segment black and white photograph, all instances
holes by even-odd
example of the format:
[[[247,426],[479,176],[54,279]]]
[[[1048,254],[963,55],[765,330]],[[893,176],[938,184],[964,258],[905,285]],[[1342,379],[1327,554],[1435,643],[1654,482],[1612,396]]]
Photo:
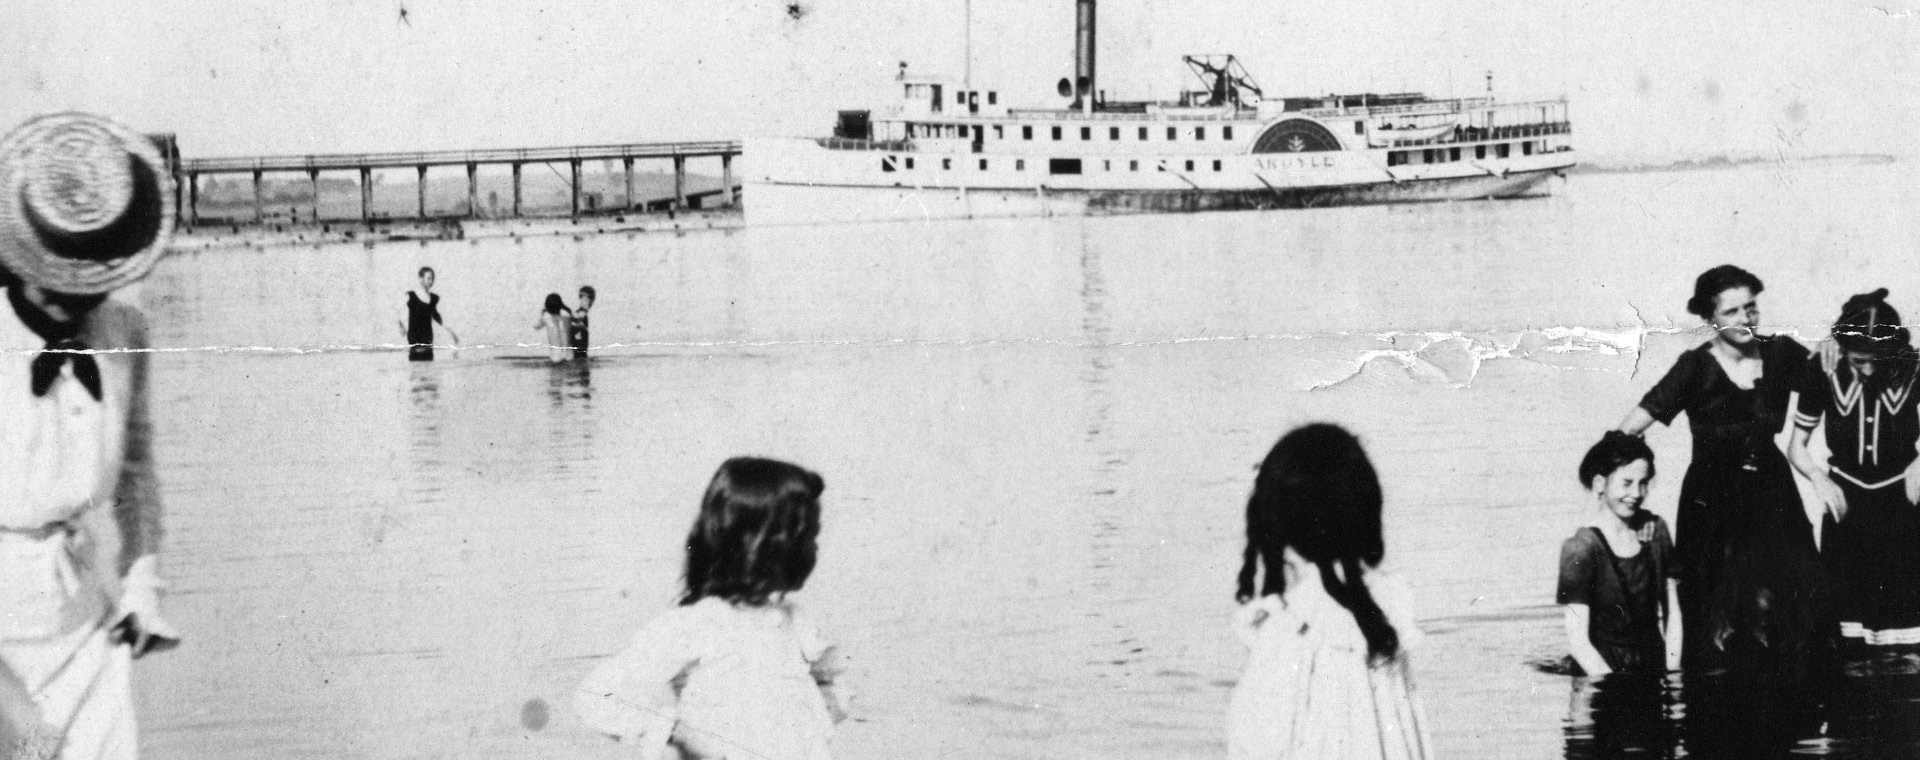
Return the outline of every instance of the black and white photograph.
[[[1906,0],[1843,3],[1457,0],[1285,3],[1250,0],[725,0],[612,3],[419,0],[11,0],[0,15],[0,651],[0,757],[9,760],[572,758],[587,760],[1749,758],[1920,756],[1920,349],[1908,321],[1920,304],[1920,6]]]

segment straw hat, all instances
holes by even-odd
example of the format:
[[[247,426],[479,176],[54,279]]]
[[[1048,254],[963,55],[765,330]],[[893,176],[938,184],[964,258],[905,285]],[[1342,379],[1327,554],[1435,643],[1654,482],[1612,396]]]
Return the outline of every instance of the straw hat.
[[[174,224],[171,173],[150,139],[99,116],[71,112],[46,115],[28,121],[0,139],[0,265],[28,284],[71,294],[97,294],[111,291],[143,278],[161,256]]]

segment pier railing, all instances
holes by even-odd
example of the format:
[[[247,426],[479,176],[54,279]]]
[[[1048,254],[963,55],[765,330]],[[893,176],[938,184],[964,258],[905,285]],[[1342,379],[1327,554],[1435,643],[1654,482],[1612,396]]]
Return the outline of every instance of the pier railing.
[[[522,216],[521,169],[524,164],[566,163],[571,169],[571,217],[579,218],[581,210],[581,166],[583,162],[621,160],[625,174],[625,207],[629,210],[641,207],[634,195],[633,161],[671,159],[674,176],[674,208],[686,208],[691,198],[686,190],[686,161],[691,158],[720,158],[723,185],[719,193],[724,205],[733,206],[736,195],[731,161],[742,153],[742,142],[735,140],[616,144],[515,149],[291,155],[256,157],[186,158],[176,164],[177,191],[175,202],[179,217],[189,224],[198,223],[199,177],[203,174],[252,174],[254,190],[254,222],[264,221],[263,174],[270,173],[303,172],[313,185],[312,217],[319,219],[319,174],[324,171],[356,171],[359,176],[362,221],[372,222],[372,172],[377,169],[415,168],[419,182],[417,217],[426,219],[426,174],[430,167],[465,166],[468,183],[468,216],[479,215],[477,172],[480,165],[511,165],[513,178],[513,217]]]

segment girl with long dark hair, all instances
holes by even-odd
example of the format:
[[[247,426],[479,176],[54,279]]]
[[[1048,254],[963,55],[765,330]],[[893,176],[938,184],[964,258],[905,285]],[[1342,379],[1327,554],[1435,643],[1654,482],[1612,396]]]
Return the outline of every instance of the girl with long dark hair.
[[[562,298],[556,293],[549,293],[545,298],[542,311],[534,329],[544,331],[545,343],[550,363],[564,362],[571,354],[568,332],[572,322],[572,311],[566,307]]]
[[[784,461],[737,457],[722,464],[710,483],[687,541],[685,586],[678,605],[642,628],[628,648],[597,668],[580,687],[578,707],[586,723],[619,739],[638,742],[643,758],[660,758],[670,744],[686,756],[696,758],[826,760],[834,725],[842,716],[832,683],[840,668],[834,650],[786,597],[803,586],[815,565],[823,482],[819,475]]]
[[[1429,756],[1431,743],[1410,679],[1404,645],[1419,634],[1410,619],[1410,595],[1397,579],[1376,569],[1385,554],[1381,529],[1382,490],[1374,470],[1356,438],[1335,425],[1312,423],[1281,437],[1261,465],[1246,511],[1247,544],[1237,584],[1235,629],[1250,650],[1249,662],[1231,697],[1228,739],[1229,757],[1238,760],[1290,758],[1418,760]]]

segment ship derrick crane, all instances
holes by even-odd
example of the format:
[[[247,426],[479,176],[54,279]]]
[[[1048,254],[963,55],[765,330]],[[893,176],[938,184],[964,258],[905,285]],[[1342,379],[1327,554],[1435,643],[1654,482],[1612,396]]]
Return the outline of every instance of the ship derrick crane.
[[[1200,84],[1202,89],[1182,94],[1189,104],[1199,106],[1219,106],[1252,107],[1260,102],[1263,92],[1235,56],[1228,54],[1184,55],[1183,60]]]

